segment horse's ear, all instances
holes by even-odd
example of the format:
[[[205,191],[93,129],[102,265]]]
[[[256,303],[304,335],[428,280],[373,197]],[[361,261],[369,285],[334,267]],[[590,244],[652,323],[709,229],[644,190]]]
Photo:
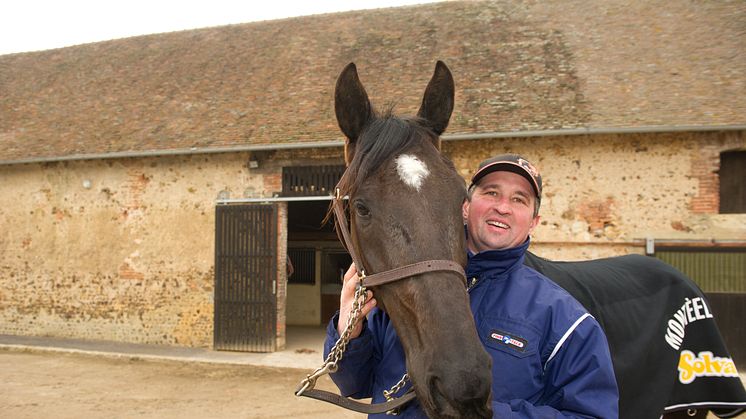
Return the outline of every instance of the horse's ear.
[[[355,63],[350,63],[342,71],[337,81],[335,91],[335,111],[337,120],[341,130],[347,138],[345,146],[345,158],[348,164],[351,160],[354,152],[354,144],[367,123],[368,123],[372,115],[371,106],[367,93],[359,79],[356,68]]]
[[[435,71],[425,91],[422,103],[417,116],[425,119],[430,127],[438,135],[442,134],[447,127],[454,107],[454,81],[450,71],[444,62],[438,61],[436,64]]]

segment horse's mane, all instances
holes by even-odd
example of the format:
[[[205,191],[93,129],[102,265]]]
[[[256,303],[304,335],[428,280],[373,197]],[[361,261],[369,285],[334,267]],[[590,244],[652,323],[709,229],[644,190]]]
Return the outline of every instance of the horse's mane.
[[[417,144],[416,139],[431,139],[435,134],[424,122],[421,118],[413,117],[399,117],[394,115],[390,107],[382,115],[374,114],[355,143],[355,151],[353,159],[339,182],[339,186],[342,193],[350,195],[354,194],[361,184],[383,166],[387,159],[394,155],[398,154],[412,145]]]

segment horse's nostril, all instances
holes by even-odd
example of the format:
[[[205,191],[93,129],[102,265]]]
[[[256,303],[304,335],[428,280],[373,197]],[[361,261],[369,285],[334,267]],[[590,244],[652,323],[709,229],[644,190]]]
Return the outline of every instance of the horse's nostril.
[[[489,406],[490,387],[489,382],[481,379],[479,374],[473,374],[462,371],[449,373],[449,380],[445,381],[436,376],[430,377],[428,384],[435,410],[443,417],[474,418],[491,417]]]
[[[443,404],[446,400],[443,393],[440,388],[439,384],[439,380],[436,376],[432,376],[428,381],[428,386],[432,401],[433,402],[435,411],[441,412]]]

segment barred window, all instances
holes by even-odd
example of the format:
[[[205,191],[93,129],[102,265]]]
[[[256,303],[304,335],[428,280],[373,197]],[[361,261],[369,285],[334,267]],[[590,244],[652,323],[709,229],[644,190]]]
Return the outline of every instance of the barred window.
[[[293,272],[288,279],[288,284],[306,284],[311,285],[315,284],[316,263],[315,252],[315,248],[300,248],[288,247],[288,257],[293,267]]]
[[[746,151],[727,151],[720,154],[720,159],[719,182],[720,186],[719,199],[720,204],[719,211],[722,214],[729,214],[746,213]]]

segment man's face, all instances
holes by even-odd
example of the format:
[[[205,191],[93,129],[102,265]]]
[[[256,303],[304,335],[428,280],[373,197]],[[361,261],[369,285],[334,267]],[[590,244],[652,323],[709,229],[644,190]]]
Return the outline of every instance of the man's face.
[[[470,201],[465,201],[462,207],[462,212],[468,230],[467,247],[474,253],[490,250],[498,250],[512,248],[522,244],[538,223],[539,217],[533,215],[536,201],[536,197],[527,179],[515,173],[503,171],[495,171],[483,177],[475,187]]]

